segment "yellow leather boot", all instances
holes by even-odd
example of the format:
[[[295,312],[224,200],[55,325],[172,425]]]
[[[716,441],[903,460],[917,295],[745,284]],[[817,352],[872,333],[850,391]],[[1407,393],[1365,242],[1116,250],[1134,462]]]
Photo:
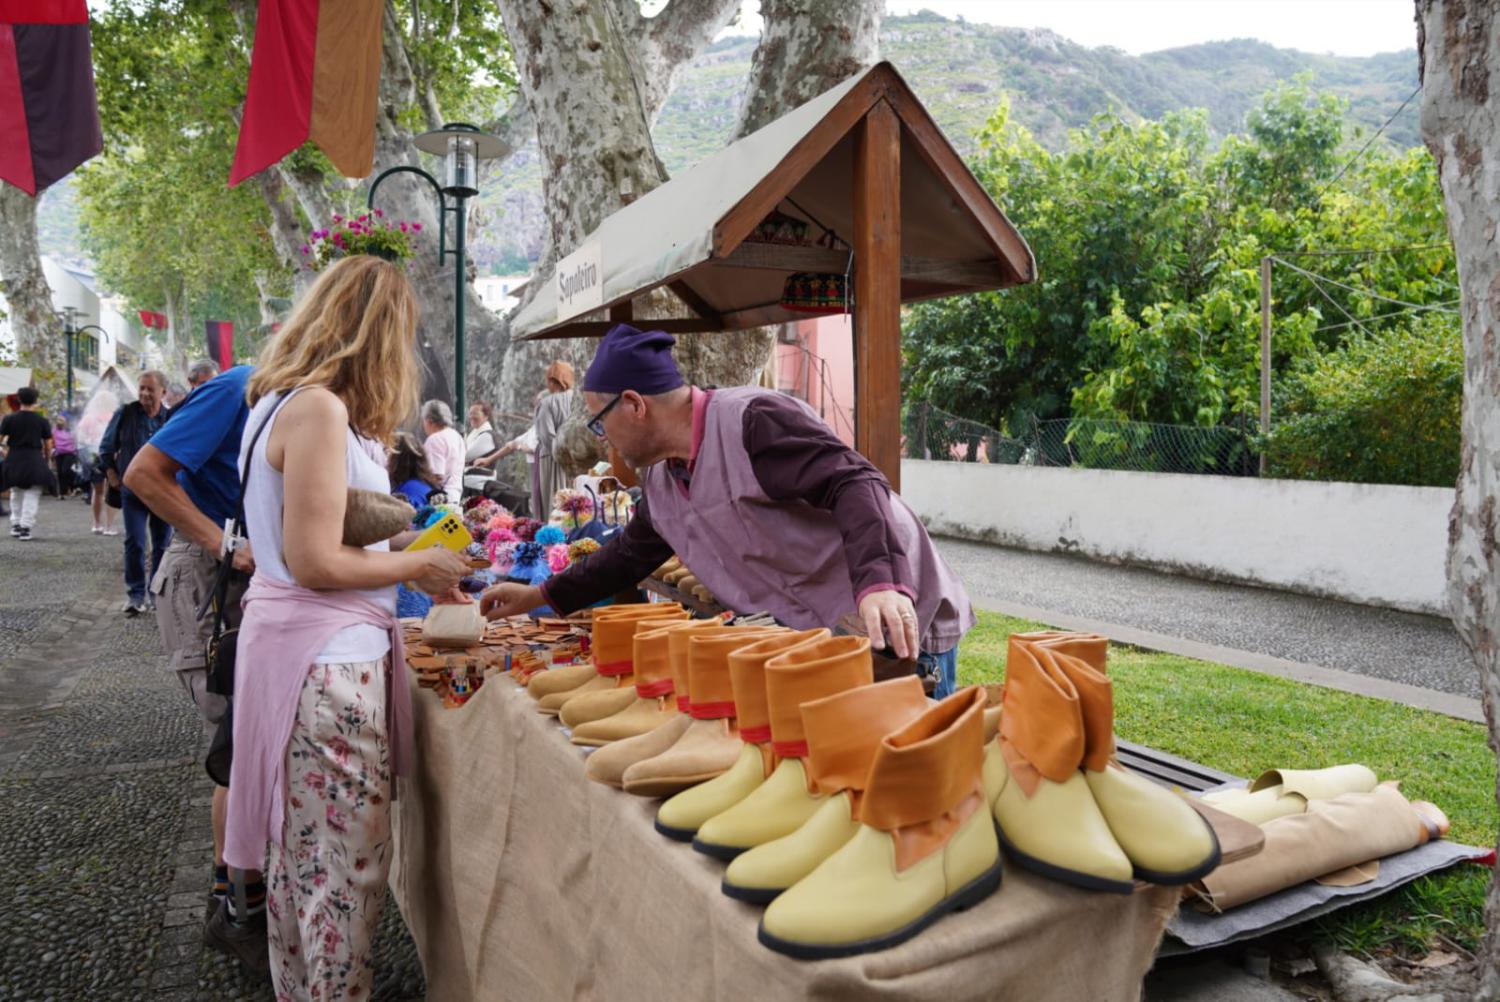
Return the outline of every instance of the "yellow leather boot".
[[[612,715],[582,722],[573,728],[572,744],[596,747],[644,734],[676,717],[679,713],[675,699],[668,636],[675,629],[717,625],[717,620],[684,620],[658,626],[659,620],[645,620],[635,634],[633,645],[633,697],[624,709]],[[572,702],[565,704],[562,716],[566,723]]]
[[[752,847],[792,833],[810,818],[825,797],[810,784],[804,762],[807,746],[800,708],[804,703],[873,682],[873,670],[869,640],[863,637],[830,637],[790,649],[765,663],[766,692],[772,730],[772,750],[779,761],[769,777],[745,798],[702,824],[692,844],[696,850],[726,861]]]
[[[824,860],[844,845],[858,830],[858,808],[880,739],[900,729],[931,706],[917,677],[907,676],[856,688],[802,704],[801,710],[808,748],[807,771],[816,789],[827,797],[809,819],[791,834],[751,848],[730,862],[721,885],[726,896],[763,905],[813,871]]]
[[[721,775],[734,765],[744,744],[738,734],[727,657],[734,650],[766,636],[772,631],[756,628],[718,627],[687,631],[689,690],[688,713],[692,719],[679,740],[663,753],[630,766],[621,777],[625,791],[640,796],[668,796]]]
[[[1085,732],[1085,752],[1082,762],[1083,775],[1114,838],[1132,864],[1135,878],[1162,885],[1183,885],[1199,879],[1217,867],[1221,857],[1218,841],[1207,821],[1182,796],[1114,763],[1112,685],[1106,674],[1069,650],[1077,646],[1072,640],[1046,640],[1036,647],[1053,652],[1054,661],[1072,682],[1079,695]]]
[[[1044,876],[1091,890],[1131,893],[1133,867],[1108,826],[1080,769],[1085,751],[1085,732],[1079,696],[1068,676],[1055,664],[1053,653],[1021,633],[1010,636],[997,754],[989,753],[984,770],[987,792],[994,793],[993,812],[1008,859]]]
[[[759,926],[759,939],[766,947],[799,959],[818,959],[853,955],[888,948],[911,938],[949,912],[970,907],[992,893],[1001,881],[1001,867],[993,822],[985,804],[981,776],[984,692],[969,686],[929,708],[905,726],[880,740],[859,808],[860,824],[854,836],[808,875],[770,903]]]
[[[740,739],[743,743],[734,766],[720,776],[682,791],[669,799],[659,809],[655,825],[658,832],[681,841],[690,841],[704,822],[732,806],[759,786],[771,773],[775,761],[770,748],[771,732],[765,682],[765,663],[787,650],[828,637],[827,628],[771,635],[732,652],[727,659]]]
[[[618,688],[617,679],[611,672],[617,672],[622,664],[628,667],[632,653],[632,645],[635,621],[656,618],[681,619],[688,615],[678,603],[648,603],[605,607],[594,610],[591,644],[591,662],[584,672],[557,679],[550,686],[545,680],[548,673],[543,673],[528,686],[528,691],[538,697],[538,711],[547,714],[557,714],[569,699],[585,692],[603,691]]]
[[[1349,764],[1314,770],[1271,769],[1263,773],[1246,788],[1225,790],[1202,795],[1201,799],[1219,810],[1255,824],[1262,825],[1278,817],[1304,813],[1310,800],[1328,799],[1348,793],[1369,792],[1378,784],[1376,774],[1365,765]]]
[[[646,734],[612,743],[590,754],[586,760],[585,773],[592,780],[622,789],[624,772],[632,765],[661,754],[669,749],[682,737],[692,720],[687,711],[689,692],[687,663],[689,634],[694,630],[720,628],[723,624],[721,620],[709,619],[670,623],[660,629],[666,642],[669,673],[673,686],[672,703],[677,712],[666,724]],[[658,630],[654,629],[645,635],[654,637]]]

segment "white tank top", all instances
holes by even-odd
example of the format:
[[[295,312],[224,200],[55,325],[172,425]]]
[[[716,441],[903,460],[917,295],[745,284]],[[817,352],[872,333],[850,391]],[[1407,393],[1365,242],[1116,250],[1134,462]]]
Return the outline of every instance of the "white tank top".
[[[243,505],[257,572],[286,583],[296,583],[283,560],[284,477],[266,460],[266,450],[275,418],[260,436],[249,459],[253,466]],[[344,628],[334,635],[317,658],[316,663],[343,663],[373,661],[382,658],[391,648],[386,630],[369,623]],[[390,484],[382,447],[375,441],[358,436],[352,429],[347,429],[346,470],[348,486],[390,493]],[[268,418],[280,394],[263,397],[249,413],[241,445],[240,470],[245,471],[247,459],[245,452],[256,430]],[[395,615],[397,589],[393,586],[355,592]],[[368,545],[367,550],[389,551],[387,541]]]

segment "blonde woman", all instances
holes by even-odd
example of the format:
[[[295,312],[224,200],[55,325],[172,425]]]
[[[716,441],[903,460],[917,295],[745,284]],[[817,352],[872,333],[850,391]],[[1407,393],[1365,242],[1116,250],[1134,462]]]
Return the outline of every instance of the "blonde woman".
[[[246,595],[237,651],[233,758],[224,856],[231,869],[231,895],[208,930],[215,943],[254,964],[255,904],[236,871],[258,871],[269,846],[264,917],[273,985],[278,998],[368,998],[372,982],[370,943],[384,900],[391,851],[389,815],[393,779],[410,761],[410,707],[404,678],[391,667],[403,663],[395,612],[396,582],[413,581],[427,592],[442,593],[456,584],[466,565],[451,551],[391,552],[385,541],[362,549],[341,545],[347,487],[390,492],[384,448],[416,406],[418,387],[414,361],[415,299],[401,270],[378,258],[354,255],[325,270],[262,356],[247,388],[251,409],[241,449],[247,525],[257,570]]]

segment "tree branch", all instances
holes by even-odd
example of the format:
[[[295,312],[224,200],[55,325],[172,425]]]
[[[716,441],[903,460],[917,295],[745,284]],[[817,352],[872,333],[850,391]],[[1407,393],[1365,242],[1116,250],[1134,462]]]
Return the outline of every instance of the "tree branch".
[[[732,19],[740,7],[739,0],[672,0],[665,8],[649,19],[641,19],[637,7],[635,11],[636,28],[634,32],[641,40],[637,56],[641,72],[641,92],[649,120],[653,122],[673,89],[680,70],[695,58]],[[644,20],[644,32],[639,29]]]

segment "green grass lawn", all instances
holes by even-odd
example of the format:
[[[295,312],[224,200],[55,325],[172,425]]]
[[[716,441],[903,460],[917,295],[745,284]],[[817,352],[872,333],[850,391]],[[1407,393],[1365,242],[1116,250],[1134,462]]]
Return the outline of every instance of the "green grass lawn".
[[[1408,798],[1434,801],[1451,817],[1453,840],[1493,847],[1500,818],[1496,803],[1496,758],[1487,745],[1484,726],[1380,700],[1330,690],[1205,661],[1113,644],[1109,654],[1118,736],[1237,775],[1252,777],[1271,767],[1310,768],[1353,762],[1369,765],[1382,780],[1399,779]],[[1418,881],[1383,899],[1345,909],[1306,928],[1312,938],[1335,937],[1345,949],[1369,953],[1387,949],[1421,953],[1440,942],[1440,935],[1472,951],[1482,930],[1484,889],[1490,872],[1478,866],[1463,865]],[[1045,629],[1045,625],[980,611],[978,625],[968,634],[960,651],[958,674],[962,683],[989,683],[1003,681],[1007,638],[1012,632]]]

